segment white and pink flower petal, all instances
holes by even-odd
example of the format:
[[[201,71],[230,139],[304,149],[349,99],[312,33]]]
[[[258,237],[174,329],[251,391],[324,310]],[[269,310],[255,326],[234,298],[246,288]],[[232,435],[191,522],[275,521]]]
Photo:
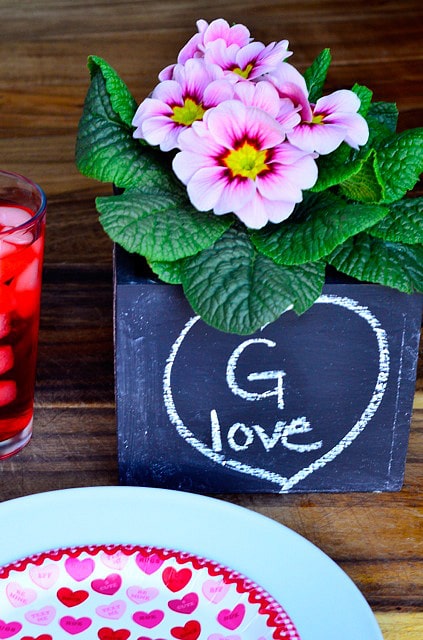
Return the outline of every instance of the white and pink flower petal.
[[[194,207],[201,211],[208,211],[213,209],[220,199],[223,192],[227,187],[228,182],[223,169],[219,167],[206,167],[198,170],[192,177],[188,183],[187,189],[190,200]]]
[[[256,191],[256,187],[253,180],[246,178],[235,178],[226,180],[228,181],[218,201],[214,207],[214,213],[218,215],[224,214],[232,212],[239,207],[243,207],[245,205],[253,198]]]

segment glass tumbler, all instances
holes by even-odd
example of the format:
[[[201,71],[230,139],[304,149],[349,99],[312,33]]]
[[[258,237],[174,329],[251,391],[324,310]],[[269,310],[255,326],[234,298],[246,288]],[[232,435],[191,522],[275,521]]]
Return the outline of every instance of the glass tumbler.
[[[46,213],[46,198],[41,188],[23,176],[0,170],[0,460],[16,453],[28,443],[32,434],[34,394],[40,307],[40,299]]]

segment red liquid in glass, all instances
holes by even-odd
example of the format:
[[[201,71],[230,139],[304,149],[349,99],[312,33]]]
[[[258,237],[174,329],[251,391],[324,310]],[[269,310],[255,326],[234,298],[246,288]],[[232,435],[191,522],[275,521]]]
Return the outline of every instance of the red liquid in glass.
[[[44,241],[44,221],[16,231],[10,234],[4,234],[15,225],[9,223],[15,219],[18,225],[20,219],[29,219],[34,214],[29,210],[0,202],[0,443],[18,434],[32,422],[34,387],[38,333],[42,262]]]

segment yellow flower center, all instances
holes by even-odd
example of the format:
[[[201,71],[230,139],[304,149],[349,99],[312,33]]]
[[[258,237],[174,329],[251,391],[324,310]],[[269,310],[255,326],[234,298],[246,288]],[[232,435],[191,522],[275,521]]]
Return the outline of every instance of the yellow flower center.
[[[313,115],[311,122],[313,124],[323,124],[324,119],[324,115]]]
[[[243,78],[247,79],[253,68],[253,66],[250,62],[245,69],[241,69],[240,67],[233,68],[232,71]]]
[[[266,162],[267,158],[267,150],[258,150],[250,142],[244,142],[242,146],[237,149],[229,151],[227,155],[224,159],[224,163],[229,169],[234,177],[239,176],[246,178],[255,179],[259,174],[268,169]]]
[[[173,109],[173,114],[171,117],[172,120],[181,125],[190,126],[194,121],[202,119],[205,112],[205,110],[201,104],[197,104],[192,98],[185,98],[183,106],[175,106]]]

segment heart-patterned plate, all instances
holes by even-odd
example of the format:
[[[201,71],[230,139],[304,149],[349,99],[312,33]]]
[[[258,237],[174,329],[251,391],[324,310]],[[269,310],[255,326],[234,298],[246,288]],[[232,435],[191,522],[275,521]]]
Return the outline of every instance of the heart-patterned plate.
[[[294,624],[280,604],[259,586],[239,573],[208,560],[189,553],[148,546],[124,545],[96,545],[55,550],[32,556],[0,568],[0,639],[25,640],[65,640],[73,637],[84,640],[301,640]]]

